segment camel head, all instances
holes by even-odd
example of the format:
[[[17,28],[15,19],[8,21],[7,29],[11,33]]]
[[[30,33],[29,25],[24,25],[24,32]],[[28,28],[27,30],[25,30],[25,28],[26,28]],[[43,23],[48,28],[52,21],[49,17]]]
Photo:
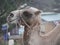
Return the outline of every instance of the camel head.
[[[19,10],[15,10],[11,12],[10,13],[7,18],[8,22],[13,23],[17,23],[17,20],[19,20],[20,22],[21,18],[20,20],[20,15],[22,17],[24,21],[29,25],[34,24],[32,23],[37,22],[40,16],[40,12],[41,14],[40,10],[37,9],[33,7],[29,7],[29,8]],[[24,24],[24,22],[22,20],[21,23],[23,26]]]

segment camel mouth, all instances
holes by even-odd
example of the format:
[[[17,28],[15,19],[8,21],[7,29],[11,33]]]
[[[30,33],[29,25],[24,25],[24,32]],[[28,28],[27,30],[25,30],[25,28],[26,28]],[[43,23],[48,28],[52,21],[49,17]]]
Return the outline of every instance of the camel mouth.
[[[10,20],[9,22],[12,22],[16,20],[15,18],[14,20]]]
[[[11,24],[16,23],[17,18],[13,19],[9,18],[11,17],[9,15],[7,18],[7,23],[11,23],[9,24],[13,23]]]

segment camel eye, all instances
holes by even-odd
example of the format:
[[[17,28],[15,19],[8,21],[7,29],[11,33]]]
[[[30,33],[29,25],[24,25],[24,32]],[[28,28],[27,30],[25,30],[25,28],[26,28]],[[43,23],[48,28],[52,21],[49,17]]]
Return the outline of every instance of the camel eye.
[[[14,14],[10,13],[10,17],[14,17]]]
[[[31,18],[32,16],[32,14],[26,11],[22,13],[24,14],[23,15],[28,18]]]

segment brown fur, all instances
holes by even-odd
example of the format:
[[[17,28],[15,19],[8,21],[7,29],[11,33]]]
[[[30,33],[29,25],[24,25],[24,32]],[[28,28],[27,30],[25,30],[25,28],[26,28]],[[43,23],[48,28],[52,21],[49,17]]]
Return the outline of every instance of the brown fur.
[[[40,29],[40,20],[39,19],[40,19],[40,15],[38,15],[40,12],[36,12],[36,15],[32,15],[32,17],[28,19],[27,19],[27,21],[25,20],[26,22],[30,26],[31,29],[30,29],[25,25],[24,38],[23,39],[24,39],[24,45],[30,45],[29,41],[30,41],[30,36],[31,36],[32,31],[34,31],[34,30],[36,31],[39,32],[40,30],[37,30],[38,28]],[[36,27],[36,30],[34,29]],[[39,13],[37,14],[37,13]]]
[[[40,20],[41,22],[40,18],[40,14],[39,16],[38,13],[34,13],[36,14],[31,16],[34,16],[28,19],[27,20],[29,21],[24,20],[29,23],[26,23],[33,29],[30,29],[25,25],[24,38],[23,37],[24,41],[24,45],[56,45],[57,41],[60,36],[59,35],[60,29],[60,25],[58,25],[53,29],[52,29],[51,33],[50,30],[48,34],[44,34],[42,35],[40,31],[40,25],[41,27],[40,22],[41,24]],[[50,28],[50,27],[49,26],[49,28]],[[57,30],[57,31],[56,32],[56,30]],[[56,38],[56,36],[57,36],[57,37]]]

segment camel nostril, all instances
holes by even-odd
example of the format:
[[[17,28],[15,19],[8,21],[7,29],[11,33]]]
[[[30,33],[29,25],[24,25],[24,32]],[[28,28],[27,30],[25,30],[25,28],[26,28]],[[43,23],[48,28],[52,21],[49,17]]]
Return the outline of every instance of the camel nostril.
[[[14,14],[10,13],[10,17],[14,17]]]

